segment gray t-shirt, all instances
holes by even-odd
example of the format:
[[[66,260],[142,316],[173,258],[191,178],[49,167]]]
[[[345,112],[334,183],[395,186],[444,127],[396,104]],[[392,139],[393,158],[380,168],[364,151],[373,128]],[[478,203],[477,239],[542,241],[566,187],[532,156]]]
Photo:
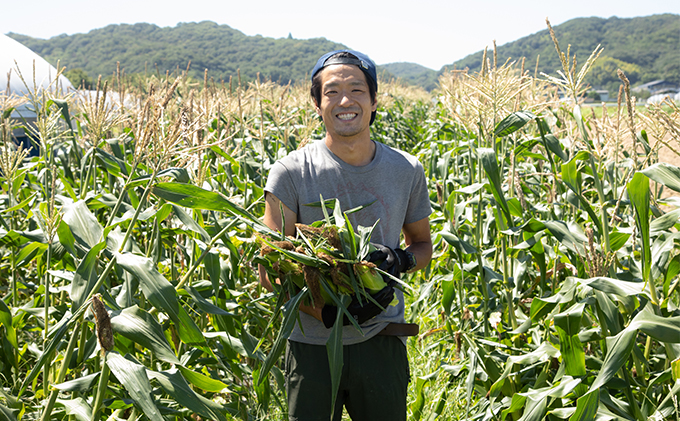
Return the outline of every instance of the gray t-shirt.
[[[404,224],[415,222],[430,216],[431,209],[424,171],[418,160],[411,155],[377,142],[374,159],[367,166],[357,167],[347,164],[332,153],[322,139],[289,154],[275,163],[270,171],[265,190],[273,194],[297,215],[298,222],[305,224],[324,219],[323,211],[318,207],[304,205],[320,202],[320,194],[325,200],[338,198],[343,211],[370,204],[365,208],[348,216],[353,226],[371,226],[379,220],[370,240],[394,248],[399,247],[401,230]],[[343,344],[348,345],[362,342],[375,335],[390,322],[404,323],[404,301],[402,291],[396,290],[398,303],[362,325],[363,336],[352,326],[344,326],[343,331]],[[300,319],[304,332],[296,325],[290,337],[291,340],[310,344],[324,345],[332,331],[315,318],[301,312]]]

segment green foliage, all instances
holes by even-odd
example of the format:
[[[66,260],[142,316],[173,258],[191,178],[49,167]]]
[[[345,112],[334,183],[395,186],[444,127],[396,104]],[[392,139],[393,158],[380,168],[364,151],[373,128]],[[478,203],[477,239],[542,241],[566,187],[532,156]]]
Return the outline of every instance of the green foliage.
[[[75,87],[81,87],[84,89],[93,89],[93,82],[90,76],[83,69],[79,68],[72,68],[74,69],[67,70],[64,74],[72,84]]]
[[[426,67],[413,63],[390,63],[380,66],[380,69],[413,85],[422,87],[428,91],[431,91],[437,87],[437,72]],[[390,78],[387,74],[382,76],[385,80]]]
[[[140,73],[146,75],[171,73],[184,70],[190,65],[189,75],[198,80],[203,80],[205,68],[209,70],[209,77],[218,82],[222,80],[228,83],[231,76],[235,81],[239,72],[244,81],[256,80],[257,75],[283,84],[302,79],[307,75],[318,57],[329,51],[346,47],[322,38],[303,40],[287,38],[276,39],[259,36],[248,36],[226,25],[220,25],[207,21],[197,23],[181,23],[174,27],[161,27],[146,23],[111,25],[82,34],[62,35],[45,40],[12,33],[8,35],[25,45],[52,63],[59,62],[68,69],[82,69],[92,78],[111,75],[118,63],[127,74]]]
[[[664,79],[680,85],[680,18],[675,13],[649,16],[623,19],[615,17],[606,19],[594,17],[573,19],[554,27],[563,51],[570,44],[572,54],[585,58],[600,44],[604,49],[603,55],[585,81],[597,88],[607,88],[611,96],[615,96],[618,82],[616,74],[617,67],[624,71],[632,84],[649,82],[658,79]],[[526,58],[526,68],[533,72],[538,59],[538,71],[551,75],[562,67],[547,29],[512,42],[499,46],[497,53],[499,60]],[[462,69],[467,67],[474,71],[481,69],[482,52],[477,52],[462,59],[447,67]]]

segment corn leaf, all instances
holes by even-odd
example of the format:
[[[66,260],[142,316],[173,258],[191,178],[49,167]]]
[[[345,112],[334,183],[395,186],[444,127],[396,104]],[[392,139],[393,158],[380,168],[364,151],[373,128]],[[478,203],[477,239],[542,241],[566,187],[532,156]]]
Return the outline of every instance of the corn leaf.
[[[149,377],[159,383],[162,389],[180,405],[189,409],[207,419],[224,421],[228,421],[224,413],[230,410],[196,393],[178,370],[174,369],[173,370],[157,372],[153,371],[148,371]]]
[[[504,195],[502,187],[500,170],[499,169],[496,155],[493,149],[487,148],[479,148],[478,151],[481,163],[489,179],[491,191],[497,203],[506,219],[507,226],[512,226],[514,225],[507,202]]]
[[[653,310],[650,302],[645,308],[636,315],[629,325],[627,329],[638,329],[655,339],[664,343],[680,343],[680,316],[668,317],[657,316]]]
[[[163,421],[161,414],[154,401],[152,389],[144,366],[133,362],[114,352],[108,352],[106,356],[106,363],[116,378],[123,386],[148,418],[153,421]]]
[[[269,234],[276,234],[257,218],[241,207],[235,204],[219,193],[206,190],[190,184],[176,183],[157,183],[152,189],[153,194],[168,201],[188,208],[209,210],[227,212],[240,218],[254,227],[259,232]]]
[[[344,363],[343,358],[343,344],[342,340],[343,322],[343,312],[337,310],[336,319],[326,344],[331,381],[331,401],[329,418],[332,418],[334,408],[337,397]]]
[[[74,276],[71,286],[71,298],[74,308],[79,308],[84,302],[94,287],[98,279],[98,275],[97,271],[99,263],[99,253],[106,247],[106,242],[104,240],[89,250],[79,265]]]
[[[633,347],[635,343],[635,338],[637,334],[637,329],[633,329],[628,327],[615,336],[606,338],[607,348],[607,353],[599,373],[589,389],[589,393],[605,385],[609,380],[613,378],[618,371],[625,363],[630,356]]]
[[[155,357],[163,361],[173,364],[180,364],[164,334],[163,329],[153,316],[135,305],[125,309],[111,317],[111,324],[115,333],[119,334],[152,351]]]
[[[68,322],[71,320],[70,314],[66,314],[58,325],[55,326],[50,332],[51,339],[50,340],[45,347],[42,353],[33,366],[31,370],[25,378],[19,391],[16,397],[21,397],[26,389],[41,371],[43,367],[63,338],[68,331],[70,326]]]
[[[278,360],[285,348],[285,344],[292,331],[298,316],[298,312],[299,306],[302,301],[308,294],[308,290],[305,286],[298,294],[293,297],[284,305],[283,316],[283,321],[280,330],[268,356],[264,362],[260,371],[259,381],[266,379],[268,374],[272,367]]]
[[[188,380],[192,384],[200,389],[211,392],[220,392],[229,393],[228,386],[224,383],[219,380],[209,377],[204,374],[193,371],[180,365],[178,367],[184,378]]]
[[[57,399],[57,403],[58,403],[64,406],[66,414],[74,416],[77,420],[82,421],[90,421],[92,418],[92,409],[88,403],[81,397],[78,397],[74,399]]]
[[[160,274],[150,258],[130,253],[116,253],[117,261],[120,266],[138,279],[141,287],[147,299],[157,308],[165,311],[168,315],[178,327],[180,326],[179,305],[178,299],[174,288],[167,279]]]
[[[71,204],[64,205],[63,212],[64,212],[62,220],[67,223],[77,243],[86,250],[93,248],[102,241],[103,229],[95,216],[89,209],[84,201],[80,200]]]
[[[102,372],[97,372],[82,377],[58,384],[54,384],[51,386],[65,392],[75,392],[84,393],[88,391],[99,377]]]
[[[17,340],[16,332],[13,326],[12,318],[12,314],[9,308],[2,299],[0,302],[0,326],[5,326],[5,335],[10,344],[15,348],[18,349],[19,347]]]
[[[635,210],[635,215],[636,223],[642,239],[642,255],[643,279],[647,282],[653,282],[650,278],[652,256],[651,255],[650,230],[649,216],[650,208],[650,202],[649,179],[639,171],[633,176],[632,180],[628,183],[627,190],[629,198]]]
[[[639,171],[648,177],[648,178],[666,186],[673,190],[680,192],[680,167],[675,166],[665,163],[658,163]]]
[[[199,291],[192,286],[186,286],[182,289],[178,290],[179,295],[187,295],[191,297],[200,310],[208,314],[211,314],[227,316],[234,316],[234,314],[219,307],[214,304],[210,301],[203,297]]]
[[[529,122],[535,118],[535,115],[529,111],[517,111],[507,116],[496,125],[494,132],[494,137],[504,137],[509,135],[522,128]]]
[[[599,389],[596,389],[578,398],[576,410],[573,415],[569,419],[569,421],[594,421],[597,414],[599,405]]]

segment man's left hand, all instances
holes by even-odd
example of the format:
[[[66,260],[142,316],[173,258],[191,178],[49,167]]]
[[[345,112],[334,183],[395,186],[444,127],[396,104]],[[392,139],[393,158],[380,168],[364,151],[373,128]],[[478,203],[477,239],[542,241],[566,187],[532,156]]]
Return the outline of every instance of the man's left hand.
[[[379,244],[373,244],[377,249],[369,254],[367,260],[371,262],[383,261],[377,267],[395,277],[399,278],[401,274],[406,272],[415,266],[415,261],[413,254],[399,248],[393,249],[387,246]]]

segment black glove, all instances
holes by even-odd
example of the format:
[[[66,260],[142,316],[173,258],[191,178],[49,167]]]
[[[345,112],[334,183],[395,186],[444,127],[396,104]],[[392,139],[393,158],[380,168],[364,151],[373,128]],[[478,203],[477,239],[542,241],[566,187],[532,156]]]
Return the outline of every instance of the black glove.
[[[383,308],[387,308],[394,298],[394,290],[392,286],[387,286],[371,296],[380,306],[377,305],[372,301],[364,297],[362,300],[363,305],[360,304],[356,296],[353,296],[351,301],[347,308],[348,311],[360,325],[381,313]],[[332,305],[326,304],[322,309],[322,320],[326,328],[332,328],[336,320],[338,308]],[[343,325],[349,325],[350,322],[346,314],[343,317]]]
[[[399,278],[401,274],[415,267],[415,259],[412,253],[403,250],[399,248],[393,249],[384,245],[378,244],[373,244],[377,249],[370,253],[367,258],[369,262],[383,261],[377,267],[395,277]]]

